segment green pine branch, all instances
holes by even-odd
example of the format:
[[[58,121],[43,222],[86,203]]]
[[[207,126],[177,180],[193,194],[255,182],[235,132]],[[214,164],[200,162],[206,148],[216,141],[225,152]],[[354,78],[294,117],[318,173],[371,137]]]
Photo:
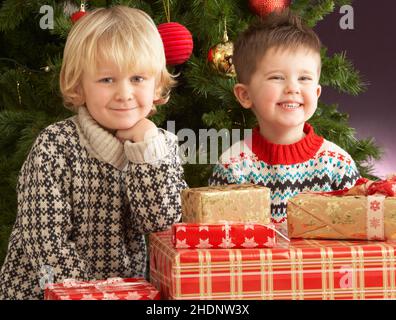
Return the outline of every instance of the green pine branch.
[[[202,62],[196,57],[192,56],[186,64],[191,68],[184,70],[184,75],[188,80],[187,87],[191,88],[198,95],[206,98],[209,96],[216,98],[223,105],[235,104],[235,99],[233,95],[233,88],[236,82],[235,78],[228,78],[225,76],[221,75],[211,68],[206,62]]]
[[[358,71],[354,67],[352,63],[346,58],[346,52],[337,53],[330,57],[327,56],[327,49],[322,49],[322,68],[321,79],[320,81],[322,85],[332,87],[336,89],[342,93],[347,93],[356,96],[363,92],[368,84],[367,82],[363,82],[362,77]]]
[[[153,15],[153,14],[150,3],[146,2],[148,1],[136,0],[114,0],[112,1],[111,2],[111,6],[122,5],[139,9],[144,11],[151,16]]]
[[[0,9],[0,31],[7,31],[15,29],[29,14],[29,9],[26,5],[26,0],[4,0]]]
[[[335,8],[346,4],[350,4],[353,2],[350,0],[299,0],[293,2],[291,6],[291,10],[301,16],[307,24],[308,26],[313,27],[320,21],[324,19],[325,16],[333,12]]]
[[[59,36],[61,38],[66,40],[68,34],[72,26],[72,22],[70,18],[70,17],[64,15],[63,12],[64,11],[60,12],[61,9],[58,5],[56,8],[56,13],[54,21],[54,29],[51,29],[50,32],[51,34]]]
[[[333,12],[335,7],[335,4],[333,0],[325,0],[321,1],[318,1],[318,3],[309,7],[305,12],[304,11],[303,17],[306,22],[308,26],[313,27],[321,20],[327,15]]]

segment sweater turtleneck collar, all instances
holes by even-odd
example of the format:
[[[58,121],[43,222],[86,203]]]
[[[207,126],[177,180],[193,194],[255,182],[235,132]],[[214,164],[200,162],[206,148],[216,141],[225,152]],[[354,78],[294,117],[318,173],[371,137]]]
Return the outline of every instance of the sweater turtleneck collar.
[[[307,135],[299,141],[295,143],[285,145],[272,143],[260,135],[259,127],[253,128],[252,142],[252,146],[250,146],[253,152],[258,158],[260,160],[272,165],[278,165],[276,164],[287,165],[305,162],[314,156],[322,145],[324,138],[315,134],[313,127],[305,122],[303,131]]]
[[[84,144],[90,153],[96,158],[102,161],[110,164],[119,169],[123,169],[128,162],[124,153],[124,145],[110,132],[102,127],[94,120],[85,107],[80,107],[77,118],[83,138],[86,142]]]

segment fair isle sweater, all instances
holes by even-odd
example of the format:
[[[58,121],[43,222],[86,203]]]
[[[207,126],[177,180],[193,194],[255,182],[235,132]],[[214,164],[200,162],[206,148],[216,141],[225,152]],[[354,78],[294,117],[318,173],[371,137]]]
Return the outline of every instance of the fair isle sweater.
[[[317,135],[309,124],[305,122],[304,129],[305,137],[296,143],[288,145],[273,144],[261,136],[258,128],[253,129],[252,136],[233,145],[223,153],[215,167],[209,182],[212,185],[252,183],[262,185],[271,189],[271,206],[272,222],[285,224],[287,213],[287,200],[300,192],[307,191],[329,191],[352,187],[360,176],[353,160],[347,152],[333,143]]]
[[[121,142],[95,122],[83,106],[76,116],[49,126],[40,133],[20,171],[17,189],[18,195],[18,213],[9,241],[7,256],[0,272],[0,299],[43,299],[43,286],[47,282],[60,282],[70,278],[82,280],[103,279],[114,277],[140,277],[145,275],[146,256],[145,234],[166,229],[172,224],[179,221],[181,215],[180,192],[186,185],[182,177],[182,168],[178,157],[176,136],[159,128],[159,134],[147,141],[137,143]]]

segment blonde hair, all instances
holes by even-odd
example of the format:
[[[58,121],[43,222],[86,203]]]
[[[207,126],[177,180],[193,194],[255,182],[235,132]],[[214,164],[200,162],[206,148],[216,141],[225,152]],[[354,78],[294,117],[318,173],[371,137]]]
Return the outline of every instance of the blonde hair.
[[[292,13],[288,8],[280,12],[275,12],[253,24],[239,36],[234,46],[233,61],[236,71],[239,83],[249,84],[252,76],[256,70],[257,64],[270,48],[295,50],[301,48],[305,48],[317,54],[320,60],[321,41],[313,30],[306,25],[299,16]],[[319,75],[320,71],[321,63],[319,63]]]
[[[137,72],[144,71],[156,76],[156,94],[161,98],[155,101],[156,105],[163,104],[168,101],[171,87],[176,83],[173,77],[167,70],[163,44],[156,26],[148,14],[140,10],[123,6],[116,6],[109,8],[98,8],[88,13],[77,21],[70,31],[65,45],[62,65],[60,75],[60,89],[63,96],[65,106],[75,112],[83,103],[80,88],[83,72],[95,72],[100,59],[115,63],[120,70],[133,70]]]

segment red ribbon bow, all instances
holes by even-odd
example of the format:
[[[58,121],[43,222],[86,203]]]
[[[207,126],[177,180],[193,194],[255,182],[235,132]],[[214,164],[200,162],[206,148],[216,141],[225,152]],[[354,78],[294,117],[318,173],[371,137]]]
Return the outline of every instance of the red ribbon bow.
[[[388,197],[396,197],[396,175],[394,175],[389,178],[385,180],[374,181],[368,180],[370,179],[362,178],[358,179],[353,187],[349,189],[346,188],[342,190],[339,190],[327,193],[331,195],[362,195],[366,196],[376,194],[382,194]]]

